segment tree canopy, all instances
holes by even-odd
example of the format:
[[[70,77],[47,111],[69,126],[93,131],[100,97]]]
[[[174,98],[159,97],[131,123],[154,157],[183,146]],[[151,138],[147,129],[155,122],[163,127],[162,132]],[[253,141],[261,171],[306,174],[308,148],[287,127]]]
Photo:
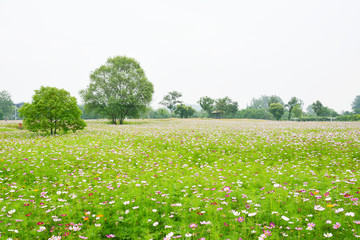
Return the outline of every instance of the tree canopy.
[[[5,90],[1,91],[0,92],[0,120],[5,119],[10,119],[14,113],[14,104],[9,93]]]
[[[160,104],[166,107],[170,110],[171,114],[176,108],[176,104],[181,104],[183,102],[178,99],[181,97],[182,97],[182,93],[175,91],[171,91],[173,92],[170,92],[166,95],[164,96],[162,102],[161,100]]]
[[[289,121],[291,118],[293,109],[297,106],[299,108],[301,108],[303,104],[302,100],[299,99],[295,97],[292,97],[289,101],[285,106],[286,107],[287,107],[289,112],[288,119]]]
[[[312,109],[318,117],[321,116],[324,106],[323,105],[318,99],[316,102],[312,103],[311,107]]]
[[[271,103],[269,109],[270,113],[274,116],[276,120],[280,120],[281,118],[284,114],[284,106],[282,104],[278,103]]]
[[[352,110],[355,112],[353,113],[360,114],[360,95],[357,95],[351,105],[352,106]]]
[[[234,101],[232,101],[229,97],[225,96],[227,97],[217,99],[215,102],[215,109],[218,111],[223,112],[226,114],[224,115],[230,116],[236,114],[238,110],[238,103]]]
[[[202,96],[198,102],[203,110],[207,112],[209,116],[211,116],[211,112],[214,111],[215,107],[214,105],[215,101],[215,100],[207,96],[203,97]]]
[[[182,118],[187,118],[192,116],[195,112],[195,111],[191,106],[187,106],[183,104],[178,104],[180,105],[177,105],[175,110],[175,114],[177,114]]]
[[[126,116],[137,116],[141,111],[145,111],[151,101],[153,92],[154,92],[153,85],[147,78],[143,70],[140,65],[135,59],[123,56],[118,56],[108,59],[106,63],[95,70],[90,76],[90,83],[87,88],[81,91],[80,92],[85,104],[85,111],[92,111],[106,116],[111,119],[113,124],[116,124],[118,119],[121,125]]]
[[[64,133],[70,130],[74,132],[85,128],[86,124],[81,118],[82,113],[77,104],[76,98],[71,96],[70,93],[63,89],[58,89],[54,87],[41,87],[41,90],[35,90],[35,94],[33,95],[31,103],[26,103],[19,109],[20,117],[22,117],[25,125],[28,130],[36,132],[50,132],[52,134],[56,134],[58,129],[61,129]]]

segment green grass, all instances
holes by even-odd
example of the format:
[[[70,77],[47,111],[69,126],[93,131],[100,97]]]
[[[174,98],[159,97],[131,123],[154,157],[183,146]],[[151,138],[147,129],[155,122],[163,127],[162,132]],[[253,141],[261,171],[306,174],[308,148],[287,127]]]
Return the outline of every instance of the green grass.
[[[115,239],[163,239],[170,234],[181,239],[258,239],[265,231],[269,231],[265,239],[323,239],[325,233],[331,233],[333,239],[355,239],[354,234],[360,235],[359,187],[360,175],[359,161],[360,155],[360,123],[306,123],[263,121],[228,120],[173,120],[128,120],[128,125],[109,125],[104,121],[88,121],[86,130],[61,136],[43,136],[25,131],[0,131],[0,180],[1,194],[0,231],[3,239],[47,239],[60,235],[64,239],[107,239],[113,233]],[[335,223],[340,223],[341,227],[334,229]],[[312,222],[315,226],[309,229]]]

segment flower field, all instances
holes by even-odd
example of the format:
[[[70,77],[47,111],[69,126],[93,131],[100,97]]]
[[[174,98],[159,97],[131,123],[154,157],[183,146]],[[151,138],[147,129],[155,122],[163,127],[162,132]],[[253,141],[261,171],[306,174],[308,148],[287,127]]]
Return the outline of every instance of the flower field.
[[[360,239],[360,123],[330,122],[326,123],[306,122],[288,122],[235,120],[173,120],[129,120],[127,125],[119,126],[110,125],[100,121],[89,121],[86,129],[77,133],[58,136],[41,136],[0,124],[0,239],[211,239]]]

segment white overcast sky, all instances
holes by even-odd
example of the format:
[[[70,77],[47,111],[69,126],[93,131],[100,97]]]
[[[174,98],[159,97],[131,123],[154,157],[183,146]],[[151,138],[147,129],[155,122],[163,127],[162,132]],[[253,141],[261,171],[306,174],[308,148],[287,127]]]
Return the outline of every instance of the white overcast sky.
[[[227,96],[238,102],[241,109],[247,106],[253,97],[276,94],[286,102],[293,96],[303,99],[306,106],[317,100],[338,111],[351,109],[351,103],[356,95],[360,95],[360,1],[356,0],[308,0],[297,1],[287,0],[242,1],[181,0],[114,0],[88,1],[90,0],[33,1],[0,0],[0,90],[7,90],[11,95],[14,102],[30,101],[35,89],[45,86],[53,86],[66,89],[81,102],[78,92],[89,84],[89,74],[112,56],[123,55],[134,58],[139,61],[155,90],[152,106],[156,106],[167,92],[175,90],[183,93],[183,102],[191,104],[196,103],[201,96],[209,96],[215,98]]]

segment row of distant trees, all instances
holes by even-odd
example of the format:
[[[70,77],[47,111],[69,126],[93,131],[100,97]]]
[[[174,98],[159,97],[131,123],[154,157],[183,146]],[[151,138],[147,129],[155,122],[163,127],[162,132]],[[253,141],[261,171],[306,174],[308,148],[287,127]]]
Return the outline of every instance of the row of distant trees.
[[[279,96],[273,95],[270,96],[264,95],[258,98],[253,98],[248,106],[244,109],[238,109],[238,103],[227,97],[215,99],[207,96],[201,97],[198,102],[201,108],[201,111],[196,111],[190,106],[186,106],[181,100],[182,94],[176,91],[172,91],[165,95],[160,103],[165,108],[151,109],[148,114],[148,118],[191,117],[203,117],[226,118],[270,119],[277,119],[275,120],[285,119],[289,120],[293,119],[321,117],[336,117],[341,115],[334,110],[324,105],[318,100],[308,106],[306,110],[303,109],[304,105],[302,100],[296,97],[292,97],[286,104]],[[352,103],[353,112],[345,112],[341,114],[345,115],[360,114],[360,95],[357,95]],[[186,112],[185,109],[188,109],[188,114],[180,114]]]
[[[258,98],[253,98],[248,106],[244,109],[239,109],[237,102],[227,97],[215,99],[207,96],[201,97],[197,103],[201,106],[201,111],[196,111],[192,106],[186,105],[181,100],[182,94],[176,91],[172,91],[165,95],[160,103],[164,108],[154,109],[144,106],[142,110],[133,115],[129,115],[130,118],[151,118],[155,119],[175,117],[186,118],[192,117],[237,118],[278,120],[283,119],[295,119],[319,117],[337,117],[341,115],[349,116],[355,114],[360,114],[360,95],[356,96],[352,103],[352,112],[344,112],[340,114],[328,107],[323,105],[320,101],[316,101],[307,107],[305,111],[303,108],[303,102],[300,98],[293,97],[286,103],[278,96],[274,95],[268,96],[264,95]],[[6,90],[0,91],[0,119],[20,119],[18,110],[25,104],[23,103],[14,104],[9,93]],[[83,104],[78,106],[82,112],[82,119],[93,119],[108,118],[105,112],[97,111],[89,111],[87,106]]]

